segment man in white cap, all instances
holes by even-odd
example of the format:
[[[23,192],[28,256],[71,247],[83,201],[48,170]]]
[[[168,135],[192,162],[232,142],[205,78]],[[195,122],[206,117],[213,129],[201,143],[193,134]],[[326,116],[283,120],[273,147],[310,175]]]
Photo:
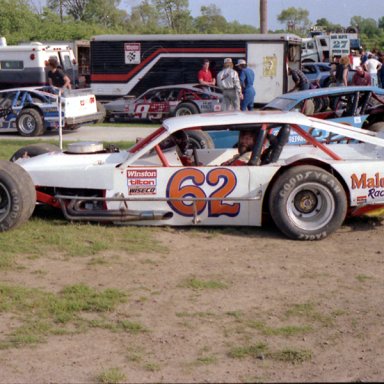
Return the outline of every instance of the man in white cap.
[[[223,90],[224,101],[223,110],[230,110],[232,106],[233,110],[240,110],[240,101],[243,97],[241,89],[240,81],[238,73],[233,69],[233,63],[231,58],[224,58],[224,66],[223,70],[218,73],[217,78],[217,84],[219,88]]]
[[[256,93],[253,85],[255,76],[254,71],[250,68],[247,67],[247,62],[243,59],[239,59],[236,65],[240,71],[240,76],[239,76],[242,89],[243,93],[243,97],[240,107],[242,111],[253,110],[254,106],[254,100]]]

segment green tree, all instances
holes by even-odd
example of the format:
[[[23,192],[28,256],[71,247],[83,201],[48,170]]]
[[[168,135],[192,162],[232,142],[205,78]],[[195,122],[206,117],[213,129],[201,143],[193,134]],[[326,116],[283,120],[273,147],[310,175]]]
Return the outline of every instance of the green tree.
[[[171,33],[189,33],[192,29],[192,23],[193,19],[188,8],[189,6],[189,0],[152,0],[152,4],[155,6],[159,13],[160,21],[169,29]]]
[[[277,17],[278,21],[283,24],[286,24],[288,31],[304,33],[308,30],[310,24],[309,15],[309,11],[301,8],[289,7],[281,12]]]
[[[83,16],[83,20],[88,22],[101,24],[103,27],[114,28],[115,30],[119,30],[123,28],[125,22],[128,16],[125,10],[118,9],[121,2],[120,0],[90,0],[87,5]]]
[[[21,41],[29,40],[29,37],[35,34],[39,27],[39,16],[32,12],[32,11],[27,0],[0,0],[0,35],[6,37],[8,45],[18,43]]]
[[[149,0],[143,0],[140,4],[132,8],[132,12],[128,19],[127,24],[127,30],[133,33],[139,34],[148,33],[156,34],[157,33],[164,33],[164,27],[160,25],[160,16],[155,6],[150,3]]]
[[[226,19],[222,16],[221,11],[215,4],[211,4],[207,6],[203,6],[200,8],[201,16],[196,17],[194,20],[194,29],[199,33],[223,33],[227,28],[227,23]]]
[[[321,18],[316,21],[316,26],[319,26],[324,27],[325,31],[328,32],[338,33],[343,32],[345,28],[339,24],[334,24],[330,22],[325,18]]]

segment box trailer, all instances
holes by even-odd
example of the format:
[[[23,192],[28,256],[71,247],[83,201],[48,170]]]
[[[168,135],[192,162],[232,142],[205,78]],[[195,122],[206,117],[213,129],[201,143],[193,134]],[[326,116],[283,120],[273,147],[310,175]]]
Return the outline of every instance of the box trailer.
[[[137,96],[150,88],[158,86],[198,82],[197,74],[201,67],[204,58],[208,58],[211,63],[210,68],[215,76],[222,68],[224,58],[229,57],[235,62],[239,59],[246,59],[249,67],[255,71],[256,104],[265,104],[277,96],[288,91],[292,86],[287,70],[288,66],[295,68],[300,68],[301,56],[301,38],[291,34],[199,34],[181,35],[99,35],[92,38],[90,44],[91,55],[90,66],[91,87],[98,99],[104,101],[128,95]]]

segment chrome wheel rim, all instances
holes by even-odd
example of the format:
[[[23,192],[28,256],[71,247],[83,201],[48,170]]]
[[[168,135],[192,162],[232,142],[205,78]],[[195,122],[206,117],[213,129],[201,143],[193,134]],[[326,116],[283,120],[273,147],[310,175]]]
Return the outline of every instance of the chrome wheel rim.
[[[298,227],[304,230],[311,231],[315,231],[320,229],[327,225],[331,220],[335,211],[335,202],[331,191],[326,187],[317,183],[305,183],[292,190],[287,201],[287,213],[291,221]]]

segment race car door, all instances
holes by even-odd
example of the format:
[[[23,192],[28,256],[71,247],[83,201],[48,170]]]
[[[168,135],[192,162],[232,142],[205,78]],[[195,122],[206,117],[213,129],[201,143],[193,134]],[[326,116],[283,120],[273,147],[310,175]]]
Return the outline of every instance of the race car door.
[[[121,182],[121,191],[129,200],[129,208],[149,213],[148,218],[153,212],[153,218],[146,224],[159,225],[261,225],[261,217],[263,196],[269,181],[276,171],[277,167],[241,166],[193,167],[178,166],[160,167],[156,166],[142,167],[132,167],[126,169],[126,181]]]

